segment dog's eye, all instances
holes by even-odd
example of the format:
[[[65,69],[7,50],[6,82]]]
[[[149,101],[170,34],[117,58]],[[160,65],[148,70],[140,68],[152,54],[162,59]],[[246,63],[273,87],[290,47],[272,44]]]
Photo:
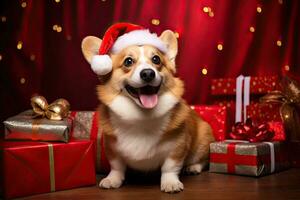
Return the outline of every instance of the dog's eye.
[[[160,57],[156,55],[152,57],[152,62],[157,65],[159,65],[161,62]]]
[[[129,67],[134,63],[133,59],[131,57],[127,57],[124,61],[124,63],[123,61],[124,66]]]

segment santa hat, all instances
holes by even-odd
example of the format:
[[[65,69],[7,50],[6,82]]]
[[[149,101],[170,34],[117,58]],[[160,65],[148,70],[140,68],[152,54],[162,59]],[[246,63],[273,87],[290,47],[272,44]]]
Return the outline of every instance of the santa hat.
[[[159,38],[155,33],[150,33],[150,31],[141,26],[128,23],[119,23],[112,25],[105,33],[101,45],[99,49],[99,55],[93,55],[91,62],[91,67],[94,72],[98,75],[106,75],[112,71],[112,61],[108,54],[111,53],[118,53],[123,49],[129,46],[134,45],[151,45],[157,48],[164,53],[167,53],[167,48],[165,43],[161,40]]]

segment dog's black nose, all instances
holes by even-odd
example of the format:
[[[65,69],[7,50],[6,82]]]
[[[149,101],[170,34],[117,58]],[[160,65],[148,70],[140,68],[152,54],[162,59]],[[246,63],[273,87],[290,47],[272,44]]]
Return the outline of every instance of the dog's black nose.
[[[155,77],[155,71],[151,69],[144,69],[140,72],[140,76],[143,81],[147,82],[147,83],[152,81]]]

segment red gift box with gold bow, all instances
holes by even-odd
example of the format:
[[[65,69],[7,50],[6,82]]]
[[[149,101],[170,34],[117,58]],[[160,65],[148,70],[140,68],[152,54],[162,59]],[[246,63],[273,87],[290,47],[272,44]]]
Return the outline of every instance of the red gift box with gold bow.
[[[71,141],[68,143],[57,143],[35,142],[23,142],[5,141],[0,144],[2,153],[1,158],[1,187],[0,187],[5,198],[12,198],[67,189],[96,184],[95,170],[94,165],[94,143],[88,140],[82,141]]]

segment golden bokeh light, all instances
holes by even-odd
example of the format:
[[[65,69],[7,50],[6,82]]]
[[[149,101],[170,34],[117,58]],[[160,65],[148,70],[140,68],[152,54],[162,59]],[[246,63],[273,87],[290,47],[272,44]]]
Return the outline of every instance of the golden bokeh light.
[[[201,72],[202,72],[203,75],[207,75],[208,71],[206,68],[203,68]]]
[[[289,65],[285,65],[284,68],[285,71],[289,71],[290,70],[290,66]]]
[[[58,26],[56,30],[58,32],[62,32],[62,27],[60,26]]]
[[[22,8],[24,8],[28,5],[27,4],[26,2],[22,2],[21,5]]]
[[[257,10],[258,13],[261,13],[262,11],[262,9],[259,5],[256,10]]]
[[[209,7],[203,7],[203,12],[208,13],[209,11]]]
[[[276,46],[280,46],[278,47],[282,46],[282,41],[281,40],[277,40],[276,44],[278,45]]]
[[[250,32],[254,33],[255,31],[255,29],[252,25],[249,29]]]
[[[20,77],[20,82],[21,84],[25,84],[26,80],[23,76],[21,79]]]
[[[20,40],[17,44],[17,49],[21,50],[23,46],[23,42],[21,41]]]
[[[222,44],[218,44],[217,47],[218,50],[221,51],[223,50],[223,45]]]
[[[54,31],[56,31],[58,26],[59,25],[54,24],[56,25],[52,25],[54,26],[52,27]]]
[[[152,24],[158,26],[160,24],[160,20],[158,19],[152,19],[151,22]]]
[[[288,116],[290,115],[286,114],[283,116],[287,119],[290,117]]]

